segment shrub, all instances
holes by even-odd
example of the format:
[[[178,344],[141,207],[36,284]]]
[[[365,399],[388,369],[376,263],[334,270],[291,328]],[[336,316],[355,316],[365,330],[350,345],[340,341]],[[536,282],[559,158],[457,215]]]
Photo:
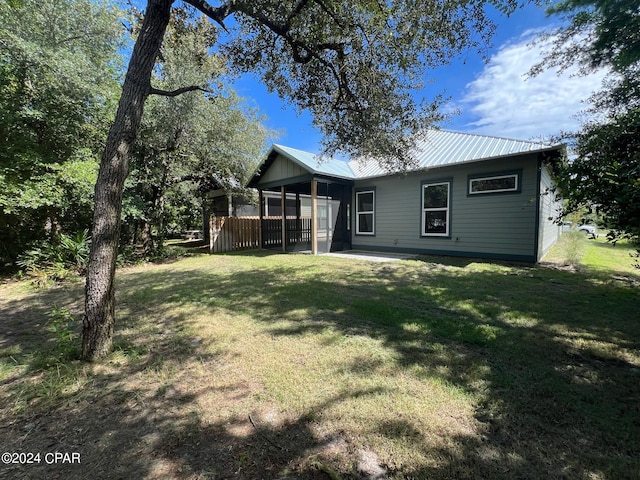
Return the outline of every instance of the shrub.
[[[74,274],[81,274],[85,272],[88,260],[91,241],[87,229],[74,235],[60,234],[58,243],[40,242],[34,245],[16,260],[17,265],[22,268],[25,274],[31,278],[36,286],[42,287],[54,282],[62,281]]]
[[[579,266],[585,250],[585,235],[579,231],[571,230],[573,231],[564,232],[559,241],[560,250],[563,256],[563,260],[566,265],[570,265],[575,267]]]
[[[86,269],[89,257],[91,241],[87,230],[79,232],[72,236],[61,234],[59,248],[64,264],[75,268],[79,273],[83,273]]]

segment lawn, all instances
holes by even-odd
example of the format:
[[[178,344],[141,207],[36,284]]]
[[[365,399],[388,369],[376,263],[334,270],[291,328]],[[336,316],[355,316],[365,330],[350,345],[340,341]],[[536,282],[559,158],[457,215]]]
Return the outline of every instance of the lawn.
[[[389,263],[374,263],[326,256],[284,255],[259,252],[193,257],[172,263],[129,268],[118,271],[116,349],[107,361],[89,365],[70,359],[76,352],[83,290],[80,283],[36,291],[23,281],[0,284],[0,452],[41,453],[41,463],[0,465],[0,478],[350,479],[373,478],[408,479],[613,479],[638,478],[640,466],[640,276],[623,261],[612,261],[607,244],[590,242],[581,268],[534,267],[430,257]],[[82,463],[46,464],[45,452],[78,453]]]

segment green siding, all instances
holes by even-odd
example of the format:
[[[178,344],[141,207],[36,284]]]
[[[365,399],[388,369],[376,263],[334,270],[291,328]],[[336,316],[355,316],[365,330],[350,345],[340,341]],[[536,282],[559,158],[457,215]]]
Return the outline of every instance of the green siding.
[[[282,180],[309,175],[309,172],[293,162],[279,155],[274,162],[266,172],[262,176],[257,186],[264,184],[271,184],[283,181]]]
[[[376,237],[354,235],[353,248],[382,249],[393,249],[427,253],[432,252],[520,259],[536,260],[537,158],[537,154],[442,168],[394,176],[355,181],[355,188],[376,187]],[[439,181],[443,179],[452,179],[450,222],[450,238],[421,237],[421,182]],[[522,191],[517,193],[468,196],[468,176],[515,170],[522,169]]]
[[[561,201],[556,200],[556,193],[548,190],[554,186],[553,181],[547,168],[544,165],[541,169],[540,181],[541,187],[539,229],[539,236],[538,261],[542,258],[559,238],[562,231],[562,226],[555,221],[562,207]]]

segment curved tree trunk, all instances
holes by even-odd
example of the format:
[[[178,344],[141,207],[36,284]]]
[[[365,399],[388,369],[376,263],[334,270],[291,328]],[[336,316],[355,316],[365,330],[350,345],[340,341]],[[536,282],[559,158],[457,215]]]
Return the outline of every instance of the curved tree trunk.
[[[95,360],[103,357],[111,351],[115,320],[114,312],[115,302],[114,280],[118,246],[124,181],[128,173],[129,152],[135,141],[140,125],[144,104],[151,90],[151,73],[170,18],[172,0],[148,0],[147,7],[141,31],[135,44],[125,80],[115,119],[108,135],[95,189],[95,206],[93,222],[92,243],[85,288],[85,310],[83,321],[82,355],[85,360]]]

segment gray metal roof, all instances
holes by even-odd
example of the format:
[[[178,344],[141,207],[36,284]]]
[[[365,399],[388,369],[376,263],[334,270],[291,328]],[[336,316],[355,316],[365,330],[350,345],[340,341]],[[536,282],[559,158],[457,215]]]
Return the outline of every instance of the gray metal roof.
[[[553,146],[534,142],[479,135],[441,130],[430,130],[420,142],[412,153],[417,165],[416,170],[441,167],[469,162],[490,160],[491,159],[534,152],[539,152],[558,149],[558,145]],[[375,160],[366,159],[364,160],[353,160],[348,163],[358,179],[364,178],[388,175],[388,171],[384,170]]]
[[[317,174],[348,179],[354,179],[355,175],[348,162],[343,161],[327,157],[323,157],[307,152],[280,145],[274,144],[272,149],[284,155],[285,157],[298,164],[312,173]]]
[[[481,161],[522,154],[555,150],[563,148],[559,145],[548,145],[541,143],[441,130],[430,130],[418,144],[412,154],[416,161],[416,170],[435,168],[464,163]],[[266,160],[259,166],[250,183],[255,185],[262,174],[270,165],[269,160],[274,158],[273,153],[280,154],[314,174],[330,176],[345,179],[367,178],[388,175],[392,173],[382,168],[375,159],[352,160],[348,162],[321,156],[292,148],[274,144]]]

